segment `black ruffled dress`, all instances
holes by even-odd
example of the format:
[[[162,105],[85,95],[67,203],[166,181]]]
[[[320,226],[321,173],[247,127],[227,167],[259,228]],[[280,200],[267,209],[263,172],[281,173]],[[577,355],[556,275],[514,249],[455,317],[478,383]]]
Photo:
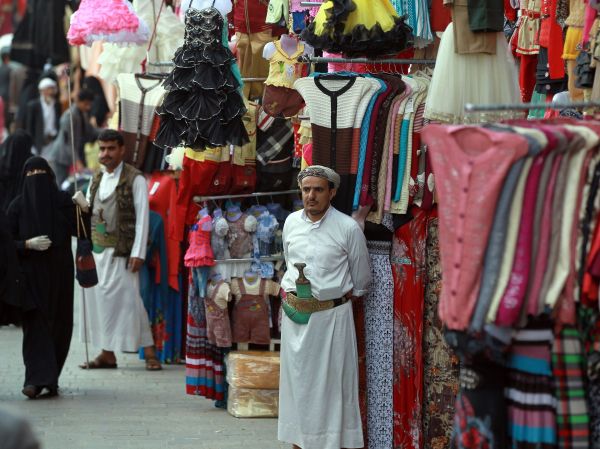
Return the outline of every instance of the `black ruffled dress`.
[[[334,53],[342,53],[348,57],[366,57],[371,58],[398,53],[413,46],[413,30],[405,21],[405,17],[399,17],[389,0],[325,0],[320,8],[314,20],[301,34],[301,39],[315,48]]]
[[[239,91],[240,84],[232,72],[231,67],[235,59],[230,50],[222,44],[222,34],[225,20],[214,6],[201,10],[191,8],[187,10],[185,18],[186,26],[184,44],[177,51],[173,60],[175,67],[164,82],[164,87],[168,92],[157,112],[161,117],[161,123],[154,143],[160,147],[169,149],[183,144],[196,150],[203,150],[208,147],[218,147],[231,144],[241,146],[249,141],[242,119],[246,111],[243,100]]]

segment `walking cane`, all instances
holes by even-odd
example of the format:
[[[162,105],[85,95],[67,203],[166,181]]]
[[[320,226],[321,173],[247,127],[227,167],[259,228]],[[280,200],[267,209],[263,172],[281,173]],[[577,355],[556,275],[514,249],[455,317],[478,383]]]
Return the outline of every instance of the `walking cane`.
[[[72,153],[72,160],[74,167],[76,164],[76,159],[74,141],[74,131],[72,107],[70,68],[67,66],[65,70],[67,77],[68,103],[69,105],[70,133],[70,137]],[[83,319],[86,366],[90,368],[89,359],[88,339],[87,320],[87,314],[85,296],[85,288],[80,286],[82,297]],[[77,175],[75,173],[74,182],[75,192],[78,191]],[[80,238],[79,234],[77,238]]]

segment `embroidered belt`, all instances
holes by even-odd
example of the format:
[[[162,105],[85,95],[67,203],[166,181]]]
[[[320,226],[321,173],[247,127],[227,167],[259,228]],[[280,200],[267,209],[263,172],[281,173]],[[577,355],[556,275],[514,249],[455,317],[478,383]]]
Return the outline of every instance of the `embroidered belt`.
[[[92,229],[92,241],[95,247],[112,248],[116,247],[117,243],[117,236],[111,234],[98,232],[96,229]]]
[[[320,301],[315,298],[305,299],[298,298],[293,292],[287,292],[285,302],[290,307],[301,313],[313,313],[332,309],[348,302],[348,298],[338,298],[330,300]]]

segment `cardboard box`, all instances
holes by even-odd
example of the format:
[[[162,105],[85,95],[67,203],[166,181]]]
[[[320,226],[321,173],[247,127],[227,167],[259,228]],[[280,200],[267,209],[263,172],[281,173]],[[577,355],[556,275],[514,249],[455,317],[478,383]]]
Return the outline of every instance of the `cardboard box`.
[[[236,388],[266,390],[279,390],[280,358],[278,352],[258,351],[233,351],[228,354],[225,360],[227,373],[226,378],[230,387]]]

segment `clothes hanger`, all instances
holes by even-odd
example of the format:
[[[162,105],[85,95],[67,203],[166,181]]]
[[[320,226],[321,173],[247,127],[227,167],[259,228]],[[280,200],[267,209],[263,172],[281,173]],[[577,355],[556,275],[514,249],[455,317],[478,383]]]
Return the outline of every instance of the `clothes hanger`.
[[[169,75],[166,73],[142,72],[144,73],[137,73],[134,75],[136,78],[152,80],[163,80]]]
[[[347,80],[353,77],[355,76],[353,76],[340,74],[338,73],[334,72],[332,73],[325,73],[317,75],[316,78],[326,80]]]

